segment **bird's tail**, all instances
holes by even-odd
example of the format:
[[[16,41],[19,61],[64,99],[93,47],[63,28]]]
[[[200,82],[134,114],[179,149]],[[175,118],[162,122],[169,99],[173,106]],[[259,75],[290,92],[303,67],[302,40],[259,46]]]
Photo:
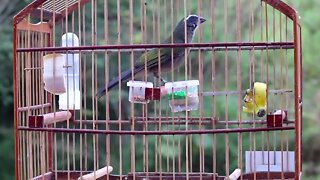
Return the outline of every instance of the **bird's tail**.
[[[130,79],[132,75],[132,72],[130,68],[129,70],[123,71],[120,76],[120,78],[118,77],[116,77],[109,81],[108,85],[107,90],[105,86],[100,88],[97,93],[96,95],[98,99],[105,95],[106,93],[108,91],[114,87],[118,84],[124,81],[126,81]],[[134,69],[134,71],[133,76],[144,69],[144,66],[137,66]]]

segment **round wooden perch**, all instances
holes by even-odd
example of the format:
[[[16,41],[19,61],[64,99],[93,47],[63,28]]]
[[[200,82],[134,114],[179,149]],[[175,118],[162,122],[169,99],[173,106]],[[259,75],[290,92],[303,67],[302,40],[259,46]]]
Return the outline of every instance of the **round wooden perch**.
[[[79,177],[78,180],[92,180],[97,179],[103,176],[112,172],[113,168],[112,166],[107,166],[105,167],[93,172]]]
[[[241,173],[241,171],[238,167],[238,169],[236,169],[229,175],[230,176],[224,179],[228,180],[236,180],[240,177]]]
[[[69,111],[61,111],[59,112],[51,113],[35,116],[29,116],[29,127],[42,127],[45,125],[47,125],[64,121],[68,121],[72,116],[72,113]]]

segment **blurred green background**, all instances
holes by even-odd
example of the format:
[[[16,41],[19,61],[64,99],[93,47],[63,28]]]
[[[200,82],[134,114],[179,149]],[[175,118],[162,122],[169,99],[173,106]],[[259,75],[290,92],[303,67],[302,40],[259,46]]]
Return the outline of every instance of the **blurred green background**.
[[[315,61],[320,60],[320,55],[319,51],[320,47],[316,42],[320,41],[320,31],[316,30],[320,27],[320,19],[318,7],[320,7],[320,0],[310,0],[306,1],[298,0],[286,0],[286,2],[296,8],[299,12],[301,17],[303,50],[303,87],[304,95],[303,104],[304,108],[303,117],[303,173],[304,179],[320,179],[320,155],[320,130],[319,132],[320,122],[318,118],[320,114],[320,106],[318,102],[320,99],[320,92],[318,88],[320,85],[320,69]],[[0,114],[3,116],[0,128],[0,179],[9,180],[14,178],[14,155],[13,150],[14,146],[13,131],[13,100],[12,85],[13,81],[12,76],[12,17],[30,2],[30,0],[2,0],[0,10],[0,59],[1,63],[0,70]]]

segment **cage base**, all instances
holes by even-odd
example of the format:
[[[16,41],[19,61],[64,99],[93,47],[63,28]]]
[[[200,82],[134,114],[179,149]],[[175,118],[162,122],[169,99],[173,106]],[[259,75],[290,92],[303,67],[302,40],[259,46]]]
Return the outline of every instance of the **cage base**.
[[[246,180],[254,179],[255,176],[256,178],[257,179],[271,179],[275,180],[286,179],[294,179],[295,177],[295,173],[293,172],[258,172],[254,173],[248,173],[243,175],[243,179]]]
[[[141,180],[161,180],[159,179],[168,180],[187,180],[185,179],[196,180],[200,179],[209,180],[215,179],[218,180],[224,180],[226,176],[218,176],[217,174],[209,173],[194,173],[196,172],[186,174],[186,173],[158,172],[138,172],[134,173],[130,173],[127,175],[119,175],[109,174],[97,179],[98,180],[134,180],[132,179]],[[87,174],[92,172],[90,171],[57,171],[53,172],[49,172],[39,176],[32,179],[35,180],[52,180],[56,179],[55,177],[60,180],[68,180],[66,179],[74,180],[78,180],[78,179],[82,173],[82,175]],[[296,173],[292,172],[258,172],[252,173],[243,174],[241,179],[247,180],[254,179],[254,175],[258,179],[271,179],[275,180],[280,179],[294,179]]]

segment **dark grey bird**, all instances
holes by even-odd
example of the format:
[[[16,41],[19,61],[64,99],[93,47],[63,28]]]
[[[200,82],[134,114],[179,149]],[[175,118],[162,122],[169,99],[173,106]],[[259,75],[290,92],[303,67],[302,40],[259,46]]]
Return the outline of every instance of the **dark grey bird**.
[[[99,98],[105,95],[106,91],[107,91],[114,87],[121,82],[127,81],[131,78],[132,74],[135,76],[138,74],[144,74],[145,67],[147,67],[147,73],[153,73],[155,77],[160,78],[164,83],[164,80],[159,76],[158,71],[158,63],[160,62],[161,72],[162,73],[168,72],[172,70],[172,63],[174,69],[178,68],[184,61],[185,52],[185,48],[181,47],[177,47],[175,48],[163,48],[157,49],[159,48],[152,49],[145,53],[141,55],[134,65],[133,72],[130,67],[130,69],[126,70],[121,73],[120,78],[116,77],[109,81],[107,88],[107,90],[105,86],[99,89],[96,95]],[[172,43],[174,44],[187,42],[188,43],[192,42],[195,32],[197,29],[199,24],[201,24],[207,20],[197,15],[190,15],[181,20],[176,26],[171,36],[164,41],[164,43]],[[185,37],[185,26],[186,24],[186,30],[187,34]],[[160,55],[160,61],[158,56]],[[146,61],[146,66],[144,65]],[[185,42],[186,37],[187,39]]]

